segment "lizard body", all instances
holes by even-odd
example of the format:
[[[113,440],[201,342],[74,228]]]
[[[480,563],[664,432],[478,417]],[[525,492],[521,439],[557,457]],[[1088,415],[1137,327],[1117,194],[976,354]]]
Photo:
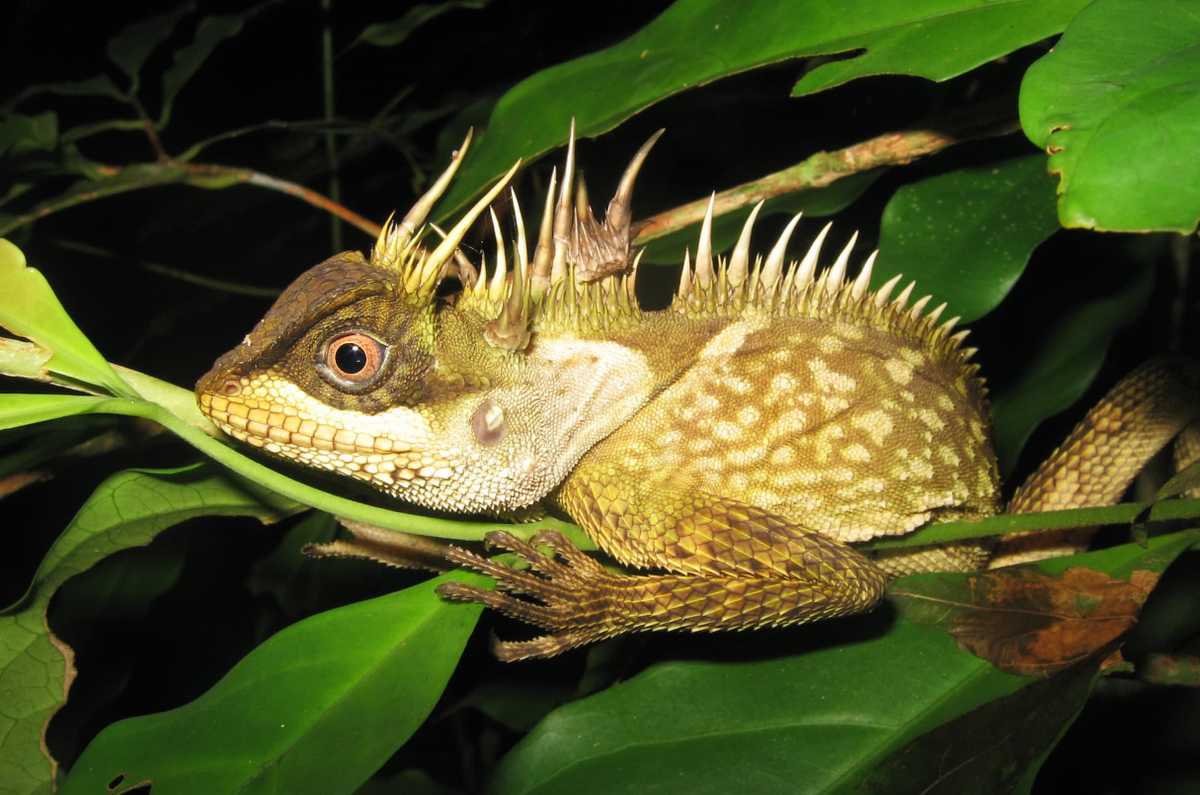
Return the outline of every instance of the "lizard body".
[[[459,241],[508,181],[502,180],[430,251],[416,231],[456,170],[459,158],[401,223],[387,225],[368,260],[356,253],[339,254],[299,277],[240,346],[223,356],[197,386],[199,405],[223,431],[271,453],[368,482],[394,496],[429,508],[462,512],[512,512],[546,500],[559,506],[617,561],[664,574],[612,575],[556,533],[539,533],[532,545],[500,532],[488,540],[529,560],[531,572],[515,571],[466,550],[450,548],[447,559],[498,577],[504,589],[539,601],[458,584],[443,586],[445,596],[480,601],[549,631],[545,637],[496,645],[502,659],[546,656],[604,637],[640,629],[713,630],[793,623],[866,610],[881,599],[889,573],[931,568],[968,569],[985,565],[990,550],[974,542],[870,560],[848,545],[935,522],[992,515],[1002,510],[983,385],[958,332],[922,299],[911,304],[912,284],[893,298],[898,278],[871,292],[871,256],[855,279],[846,278],[853,238],[829,269],[816,273],[824,231],[800,263],[784,267],[785,249],[797,216],[765,258],[749,258],[755,209],[728,261],[712,256],[711,211],[670,308],[643,312],[635,298],[629,203],[634,178],[654,138],[633,158],[602,224],[593,217],[581,183],[576,196],[571,148],[558,201],[552,181],[535,255],[530,260],[518,206],[513,267],[493,213],[498,248],[491,272],[455,256]],[[1133,406],[1134,418],[1117,423],[1110,405],[1079,445],[1103,448],[1118,425],[1148,425],[1154,451],[1193,419],[1195,399],[1175,400],[1165,387]],[[1123,488],[1148,454],[1140,452],[1127,463],[1083,475]],[[1020,511],[1052,503],[1049,472],[1024,490]],[[1196,387],[1195,371],[1159,367],[1155,383]],[[436,297],[438,283],[455,270],[464,288],[453,301]],[[534,545],[548,546],[561,560],[545,556]],[[1068,450],[1059,471],[1079,458]]]

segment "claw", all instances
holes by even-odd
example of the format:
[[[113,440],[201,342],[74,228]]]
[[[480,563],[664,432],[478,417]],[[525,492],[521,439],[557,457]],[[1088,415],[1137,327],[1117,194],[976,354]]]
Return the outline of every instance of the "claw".
[[[559,531],[547,529],[536,532],[531,539],[531,543],[534,547],[545,546],[560,556],[572,568],[582,575],[594,576],[605,573],[603,567],[592,558],[584,553],[572,543]]]
[[[536,626],[552,634],[527,641],[511,642],[493,639],[493,653],[503,661],[553,656],[567,650],[609,636],[611,628],[602,617],[603,606],[610,588],[609,575],[600,564],[580,550],[558,531],[541,529],[527,542],[507,532],[495,531],[486,534],[485,543],[488,548],[517,555],[528,563],[530,571],[516,570],[495,560],[458,547],[449,547],[445,553],[446,560],[496,579],[496,590],[455,582],[442,583],[435,592],[446,598],[482,604],[510,617]],[[581,612],[581,602],[587,603],[589,599],[597,604]],[[542,554],[538,546],[548,548],[552,554]]]

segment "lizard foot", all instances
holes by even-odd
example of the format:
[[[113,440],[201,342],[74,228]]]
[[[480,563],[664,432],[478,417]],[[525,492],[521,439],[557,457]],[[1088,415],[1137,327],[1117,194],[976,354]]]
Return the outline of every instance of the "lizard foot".
[[[579,646],[621,633],[629,628],[612,607],[614,599],[623,590],[622,583],[629,578],[611,574],[557,531],[545,530],[536,533],[529,544],[506,532],[490,532],[485,539],[488,548],[513,553],[529,563],[530,571],[520,571],[461,548],[449,547],[445,553],[446,560],[495,578],[498,590],[490,590],[455,582],[446,583],[438,587],[437,594],[450,599],[477,602],[518,620],[532,624],[552,633],[529,641],[503,641],[493,638],[493,653],[503,661],[550,657]],[[539,551],[538,546],[548,547],[562,562]],[[515,595],[533,597],[537,602],[519,598]]]

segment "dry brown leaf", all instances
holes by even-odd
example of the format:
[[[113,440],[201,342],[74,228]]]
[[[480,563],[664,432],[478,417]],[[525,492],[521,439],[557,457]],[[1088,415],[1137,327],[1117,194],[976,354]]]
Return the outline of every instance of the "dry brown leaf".
[[[1146,598],[1157,582],[1158,575],[1148,570],[1136,570],[1129,580],[1115,579],[1106,574],[1086,568],[1073,568],[1054,576],[1032,568],[1012,568],[934,582],[921,593],[912,588],[892,592],[906,616],[918,623],[937,626],[955,637],[961,647],[1011,673],[1045,677],[1103,650],[1108,657],[1115,649],[1120,637],[1135,624]]]

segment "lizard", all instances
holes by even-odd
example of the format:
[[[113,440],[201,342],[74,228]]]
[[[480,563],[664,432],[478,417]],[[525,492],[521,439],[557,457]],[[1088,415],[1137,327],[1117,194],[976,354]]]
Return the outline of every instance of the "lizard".
[[[470,134],[445,171],[403,219],[386,223],[369,256],[347,251],[313,267],[289,286],[241,344],[220,358],[197,385],[198,406],[226,435],[293,462],[364,481],[396,498],[433,510],[510,515],[546,503],[574,520],[603,551],[634,573],[610,571],[555,531],[540,530],[528,542],[502,530],[488,533],[487,545],[523,557],[529,570],[518,570],[464,548],[420,545],[418,551],[496,577],[496,591],[449,581],[438,588],[443,597],[483,603],[546,632],[529,640],[493,641],[493,652],[504,661],[543,657],[626,632],[657,629],[712,631],[792,624],[868,611],[880,602],[892,576],[916,571],[969,570],[1077,549],[1080,538],[1013,539],[1000,551],[976,541],[867,556],[853,546],[877,537],[906,534],[929,523],[1115,502],[1149,457],[1176,435],[1180,467],[1200,453],[1200,372],[1180,359],[1155,359],[1118,384],[1004,506],[992,443],[984,382],[956,323],[895,277],[872,291],[873,254],[849,277],[854,236],[826,270],[817,269],[827,225],[799,262],[784,263],[797,214],[765,255],[750,256],[757,205],[728,258],[713,255],[711,201],[694,256],[685,254],[678,290],[666,310],[643,310],[635,294],[637,267],[631,211],[632,185],[658,134],[637,151],[600,223],[576,172],[573,125],[562,178],[552,177],[532,258],[516,193],[511,198],[516,240],[506,242],[494,210],[495,261],[473,263],[459,250],[462,239],[512,180],[519,161],[435,244],[426,245],[426,217],[451,181],[471,142]],[[364,555],[387,558],[377,534],[359,540]],[[457,295],[438,291],[452,276],[462,285]]]

